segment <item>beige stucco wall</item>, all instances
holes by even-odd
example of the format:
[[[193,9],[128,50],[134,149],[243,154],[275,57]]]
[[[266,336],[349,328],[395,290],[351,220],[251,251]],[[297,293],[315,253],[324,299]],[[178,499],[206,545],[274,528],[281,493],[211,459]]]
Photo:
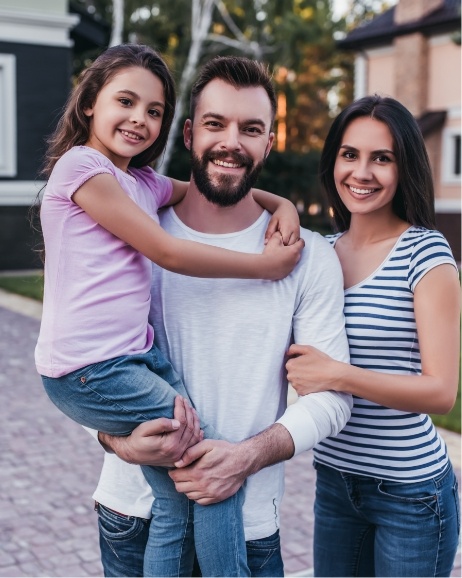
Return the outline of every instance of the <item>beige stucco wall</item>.
[[[370,50],[366,52],[368,61],[367,72],[367,94],[377,93],[383,96],[390,96],[396,99],[395,74],[395,68],[394,47],[389,48]]]
[[[428,110],[443,110],[461,105],[461,47],[452,42],[450,36],[439,36],[430,40],[429,45],[428,62],[429,66],[428,105]]]

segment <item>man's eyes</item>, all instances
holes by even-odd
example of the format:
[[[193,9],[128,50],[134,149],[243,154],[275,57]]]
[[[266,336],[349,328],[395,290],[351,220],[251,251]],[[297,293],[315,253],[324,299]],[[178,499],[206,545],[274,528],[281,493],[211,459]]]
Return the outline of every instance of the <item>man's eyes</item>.
[[[247,132],[251,134],[255,134],[258,135],[263,134],[264,131],[259,127],[255,126],[251,126],[253,127],[248,127],[244,129],[244,132]]]

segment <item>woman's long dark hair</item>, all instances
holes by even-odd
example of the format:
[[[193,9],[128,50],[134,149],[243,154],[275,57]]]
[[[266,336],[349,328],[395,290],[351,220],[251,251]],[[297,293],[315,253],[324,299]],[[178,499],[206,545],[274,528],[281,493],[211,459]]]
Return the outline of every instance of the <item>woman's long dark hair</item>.
[[[393,139],[394,149],[398,170],[398,185],[393,201],[393,211],[397,216],[413,225],[435,229],[434,195],[433,182],[429,160],[422,134],[414,117],[402,104],[392,98],[374,95],[362,98],[347,106],[335,119],[327,136],[320,160],[320,180],[332,208],[335,227],[337,231],[345,231],[350,227],[351,214],[340,199],[334,180],[334,168],[344,133],[351,122],[357,118],[368,117],[383,122],[389,129]]]
[[[104,52],[86,69],[82,73],[65,106],[63,114],[59,121],[55,130],[47,140],[48,147],[46,153],[42,172],[45,177],[49,177],[58,159],[66,152],[74,146],[82,145],[88,140],[90,133],[90,120],[84,113],[85,109],[93,106],[99,93],[103,86],[122,70],[131,67],[140,67],[150,71],[159,78],[163,85],[165,102],[165,107],[160,134],[154,143],[146,150],[132,158],[129,164],[133,167],[140,167],[148,165],[160,156],[165,148],[174,114],[176,100],[174,80],[167,66],[161,57],[149,46],[133,44],[124,44],[109,48]]]

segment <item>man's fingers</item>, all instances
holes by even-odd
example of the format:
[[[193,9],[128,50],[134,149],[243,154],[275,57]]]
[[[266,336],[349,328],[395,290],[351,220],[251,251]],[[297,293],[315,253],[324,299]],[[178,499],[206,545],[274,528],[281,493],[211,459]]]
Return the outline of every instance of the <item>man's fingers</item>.
[[[132,434],[135,432],[141,436],[146,437],[154,436],[160,434],[174,431],[180,428],[180,422],[175,419],[163,418],[159,418],[154,420],[148,421],[141,424],[136,428]]]
[[[174,404],[174,418],[183,424],[186,422],[187,418],[186,413],[185,402],[184,398],[178,395],[175,399]]]
[[[187,449],[180,460],[174,463],[175,467],[179,468],[183,468],[189,465],[199,459],[206,454],[209,450],[206,441],[203,441]]]

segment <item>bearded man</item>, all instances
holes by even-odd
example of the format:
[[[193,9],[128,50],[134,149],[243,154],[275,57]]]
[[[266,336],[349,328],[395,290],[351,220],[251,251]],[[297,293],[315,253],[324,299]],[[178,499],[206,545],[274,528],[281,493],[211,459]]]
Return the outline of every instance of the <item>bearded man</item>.
[[[332,247],[319,234],[302,229],[305,248],[299,262],[289,277],[277,282],[235,279],[201,279],[174,274],[154,265],[150,322],[155,327],[156,343],[181,376],[200,416],[230,441],[202,440],[179,456],[177,448],[184,436],[198,428],[194,413],[185,405],[183,425],[174,432],[169,419],[143,424],[125,439],[100,434],[100,440],[118,454],[106,454],[104,470],[95,497],[99,505],[102,558],[106,576],[142,576],[142,555],[152,497],[139,468],[119,460],[157,465],[175,461],[176,468],[170,472],[178,490],[202,505],[220,501],[235,493],[245,481],[244,519],[249,567],[253,576],[284,576],[279,537],[279,511],[284,485],[284,461],[342,430],[350,415],[351,396],[327,391],[305,396],[287,408],[287,384],[284,358],[291,342],[315,346],[338,360],[348,361],[348,346],[344,329],[342,272]],[[191,154],[192,176],[187,194],[179,203],[160,214],[161,226],[172,235],[234,250],[261,253],[270,216],[254,199],[251,190],[275,139],[272,127],[276,111],[276,97],[269,73],[261,63],[238,57],[216,57],[204,66],[191,92],[190,117],[185,123],[184,141]]]

